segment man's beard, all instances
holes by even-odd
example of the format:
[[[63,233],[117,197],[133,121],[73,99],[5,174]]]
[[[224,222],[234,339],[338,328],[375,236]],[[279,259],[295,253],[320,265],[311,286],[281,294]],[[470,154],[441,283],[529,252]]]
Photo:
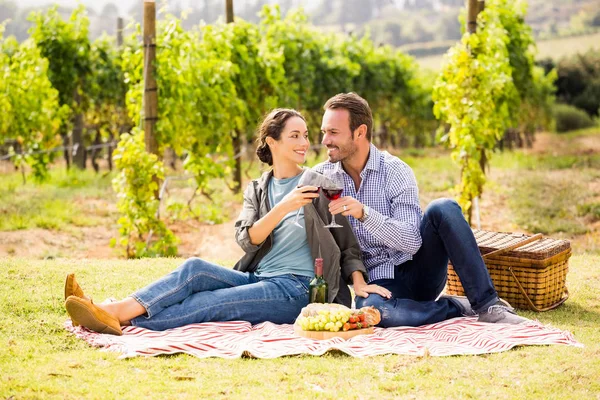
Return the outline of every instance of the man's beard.
[[[347,145],[342,147],[338,146],[331,147],[336,150],[335,155],[328,155],[329,162],[334,163],[338,162],[342,162],[353,155],[356,151],[356,146],[353,145],[353,143],[348,143]],[[330,149],[330,147],[327,148]]]

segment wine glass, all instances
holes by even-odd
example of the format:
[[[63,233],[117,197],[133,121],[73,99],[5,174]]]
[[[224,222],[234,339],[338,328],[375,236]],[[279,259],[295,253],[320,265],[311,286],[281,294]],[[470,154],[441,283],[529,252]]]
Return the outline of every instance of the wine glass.
[[[310,178],[310,174],[306,173],[306,170],[302,175],[297,185],[298,188],[305,186],[311,185]],[[299,222],[299,216],[301,207],[297,211],[294,220],[290,223],[300,228],[304,228]],[[318,193],[319,189],[319,187],[318,186],[316,191],[308,191],[305,193]]]
[[[343,176],[333,171],[324,171],[324,175],[327,179],[327,182],[322,185],[322,189],[325,196],[331,201],[335,200],[340,198],[344,188],[344,183]],[[327,228],[340,228],[343,226],[336,223],[335,219],[335,215],[332,214],[332,218],[331,223],[324,226]]]

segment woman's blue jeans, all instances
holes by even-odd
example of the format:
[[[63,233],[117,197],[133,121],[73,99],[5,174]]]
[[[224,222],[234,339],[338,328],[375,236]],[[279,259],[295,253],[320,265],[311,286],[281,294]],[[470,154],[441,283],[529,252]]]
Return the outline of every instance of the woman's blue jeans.
[[[174,271],[133,294],[132,297],[146,309],[147,314],[131,320],[132,325],[159,331],[194,323],[222,321],[243,320],[255,324],[268,321],[280,324],[293,323],[303,307],[308,304],[308,288],[311,278],[290,274],[273,277],[261,277],[251,273],[245,273],[219,266],[197,258],[190,258]]]
[[[439,199],[432,202],[425,211],[420,227],[422,246],[412,259],[395,267],[395,279],[383,279],[370,282],[384,287],[392,292],[392,298],[388,300],[376,294],[371,294],[366,298],[357,297],[356,301],[357,307],[374,305],[382,314],[381,326],[385,327],[398,326],[417,326],[439,322],[448,319],[461,316],[461,310],[455,302],[443,297],[435,301],[444,288],[447,280],[447,266],[450,259],[459,277],[474,311],[478,312],[487,308],[499,299],[483,260],[471,229],[463,216],[461,208],[455,201],[448,199]]]

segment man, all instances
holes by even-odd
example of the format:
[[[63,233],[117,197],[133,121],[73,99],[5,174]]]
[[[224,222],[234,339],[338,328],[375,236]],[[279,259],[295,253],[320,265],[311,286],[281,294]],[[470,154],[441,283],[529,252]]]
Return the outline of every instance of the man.
[[[314,167],[318,172],[330,171],[342,175],[344,182],[344,197],[329,203],[331,213],[347,216],[359,241],[370,284],[385,288],[390,292],[384,292],[387,296],[373,293],[364,298],[357,297],[357,307],[372,305],[381,310],[382,320],[380,326],[416,326],[433,323],[463,315],[478,315],[481,322],[518,324],[528,320],[516,315],[511,307],[498,297],[470,227],[464,218],[460,207],[454,200],[440,199],[432,202],[423,215],[420,209],[416,179],[410,167],[398,158],[378,149],[371,143],[372,113],[367,101],[354,93],[335,95],[325,103],[322,125],[323,143],[327,148],[329,160]],[[462,282],[467,298],[455,296],[443,296],[436,300],[444,288],[447,280],[447,265],[449,258]]]

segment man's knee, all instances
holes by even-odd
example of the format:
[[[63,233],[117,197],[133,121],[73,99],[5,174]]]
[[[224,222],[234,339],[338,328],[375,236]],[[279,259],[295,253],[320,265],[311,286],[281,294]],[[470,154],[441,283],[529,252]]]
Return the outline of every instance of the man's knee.
[[[455,200],[447,198],[440,198],[431,202],[428,206],[424,214],[430,218],[441,220],[449,215],[459,214],[462,215],[462,210],[458,203]]]
[[[357,296],[355,300],[356,302],[356,307],[359,308],[371,306],[378,308],[389,299],[387,299],[377,294],[369,294],[369,296],[365,298],[358,296]]]

